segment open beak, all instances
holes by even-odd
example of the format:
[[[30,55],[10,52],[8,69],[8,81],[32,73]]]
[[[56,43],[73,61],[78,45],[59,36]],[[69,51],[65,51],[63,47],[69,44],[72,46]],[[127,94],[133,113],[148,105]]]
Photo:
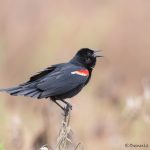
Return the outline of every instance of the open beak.
[[[95,51],[94,52],[94,57],[97,57],[95,58],[100,57],[105,57],[99,54],[102,50],[97,50]]]

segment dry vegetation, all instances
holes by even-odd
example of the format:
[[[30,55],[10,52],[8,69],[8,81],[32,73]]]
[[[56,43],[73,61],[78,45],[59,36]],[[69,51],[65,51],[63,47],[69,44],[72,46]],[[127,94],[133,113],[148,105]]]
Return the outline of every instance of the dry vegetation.
[[[116,0],[113,1],[109,0],[73,0],[67,1],[49,0],[45,1],[39,0],[0,0],[0,88],[13,86],[26,80],[34,73],[52,64],[62,62],[67,60],[73,56],[77,49],[84,47],[88,47],[98,49],[102,49],[105,57],[99,61],[93,73],[92,79],[89,85],[77,96],[70,100],[73,106],[70,125],[73,131],[72,142],[74,148],[80,141],[85,150],[121,150],[126,149],[124,145],[127,143],[138,144],[150,144],[150,71],[150,14],[150,1],[143,0],[128,0],[124,1]],[[47,144],[54,148],[62,120],[61,110],[54,104],[45,99],[40,101],[22,97],[12,97],[4,93],[0,93],[0,149],[11,150],[37,150],[43,145]]]

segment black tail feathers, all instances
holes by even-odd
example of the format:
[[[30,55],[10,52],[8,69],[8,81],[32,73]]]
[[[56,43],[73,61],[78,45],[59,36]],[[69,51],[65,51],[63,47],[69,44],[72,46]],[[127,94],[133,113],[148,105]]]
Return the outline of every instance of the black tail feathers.
[[[33,88],[26,87],[20,86],[17,87],[5,89],[0,89],[0,92],[6,92],[10,94],[10,95],[19,96],[19,95],[22,96],[26,96],[31,97],[40,98],[41,92],[40,90]]]

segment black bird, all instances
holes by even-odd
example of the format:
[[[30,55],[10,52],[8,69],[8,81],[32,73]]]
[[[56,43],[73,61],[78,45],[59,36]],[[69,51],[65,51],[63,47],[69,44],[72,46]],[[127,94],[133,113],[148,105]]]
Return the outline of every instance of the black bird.
[[[15,95],[16,96],[20,95],[24,96],[33,97],[39,99],[45,98],[49,98],[65,111],[67,107],[72,110],[72,106],[69,103],[65,101],[66,98],[70,98],[74,96],[79,93],[82,89],[89,81],[91,77],[92,71],[96,63],[96,58],[101,57],[103,56],[97,55],[97,52],[99,51],[95,51],[88,48],[81,48],[76,54],[70,61],[66,63],[62,63],[54,65],[51,66],[40,72],[39,72],[31,77],[28,82],[19,85],[19,86],[11,88],[5,89],[1,89],[0,91],[5,91],[11,95]],[[57,101],[58,100],[59,100],[66,104],[65,108],[60,105]]]

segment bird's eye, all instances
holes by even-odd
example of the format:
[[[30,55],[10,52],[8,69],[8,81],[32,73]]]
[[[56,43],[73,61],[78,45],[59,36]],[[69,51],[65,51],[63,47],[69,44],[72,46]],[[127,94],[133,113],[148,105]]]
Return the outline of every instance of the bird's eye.
[[[89,51],[87,55],[90,56],[91,56],[91,53]]]
[[[86,62],[87,64],[91,63],[91,58],[87,57],[89,58],[86,58]]]

